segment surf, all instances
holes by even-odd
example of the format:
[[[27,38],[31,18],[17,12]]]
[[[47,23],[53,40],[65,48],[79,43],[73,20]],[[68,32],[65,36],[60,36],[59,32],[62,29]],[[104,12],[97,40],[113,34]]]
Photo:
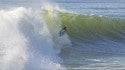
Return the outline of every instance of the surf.
[[[125,26],[124,22],[125,23],[124,19],[108,17],[108,16],[93,15],[89,14],[82,14],[65,11],[63,11],[56,9],[55,8],[54,12],[50,10],[44,10],[45,13],[44,14],[45,18],[47,19],[48,23],[54,22],[58,23],[58,24],[55,25],[57,25],[59,24],[60,26],[62,28],[66,26],[67,28],[67,33],[70,38],[72,43],[75,43],[72,45],[78,45],[76,46],[81,45],[85,50],[83,51],[90,52],[88,51],[93,52],[91,51],[96,52],[114,53],[113,54],[117,53],[116,51],[118,51],[118,53],[122,53],[120,54],[124,53],[124,46],[123,46],[125,39],[124,35],[125,35],[124,29],[125,31],[125,29],[124,25]],[[51,16],[53,15],[57,14],[55,15],[59,17],[53,17]],[[57,18],[60,21],[58,22],[56,21]],[[54,24],[52,23],[53,24],[48,24],[51,26]],[[58,33],[58,32],[59,31],[55,32]],[[52,30],[54,29],[49,29]],[[110,50],[109,48],[110,46]],[[87,46],[89,47],[86,47]]]
[[[39,70],[66,70],[65,66],[63,66],[64,60],[61,58],[65,58],[65,56],[59,57],[62,55],[60,54],[65,54],[65,50],[69,52],[70,53],[67,54],[72,53],[71,58],[74,57],[82,57],[98,55],[104,56],[108,54],[124,54],[125,52],[124,44],[125,40],[124,38],[125,32],[124,34],[125,26],[125,20],[120,18],[113,18],[106,16],[101,15],[81,14],[68,11],[64,11],[63,9],[56,7],[52,7],[51,5],[47,6],[47,4],[44,8],[44,6],[40,9],[35,11],[31,8],[19,7],[12,8],[5,10],[7,9],[1,9],[0,12],[0,64],[0,70],[32,70],[30,69]],[[63,27],[67,27],[67,30],[64,35],[60,36],[60,32]],[[100,61],[98,60],[90,60],[93,61]],[[73,60],[69,59],[69,62]],[[77,54],[80,53],[79,55]]]
[[[39,70],[60,70],[62,69],[65,70],[65,68],[59,64],[63,62],[61,58],[59,56],[56,49],[53,48],[55,43],[54,43],[48,28],[46,24],[43,20],[39,12],[35,12],[31,9],[26,8],[22,7],[18,7],[16,8],[12,8],[8,10],[1,9],[0,14],[0,23],[1,21],[0,28],[0,70],[32,70],[30,69]]]

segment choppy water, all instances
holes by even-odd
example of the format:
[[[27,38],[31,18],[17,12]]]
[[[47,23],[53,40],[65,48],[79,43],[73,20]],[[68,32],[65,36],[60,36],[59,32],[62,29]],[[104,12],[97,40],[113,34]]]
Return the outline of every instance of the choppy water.
[[[96,1],[53,1],[46,1],[40,0],[28,1],[22,0],[24,1],[15,0],[11,1],[8,0],[4,1],[0,1],[0,70],[125,70],[125,43],[124,45],[125,39],[125,4],[124,0],[100,1],[96,0]],[[66,26],[67,30],[66,34],[61,37],[59,35],[60,30],[65,26]]]

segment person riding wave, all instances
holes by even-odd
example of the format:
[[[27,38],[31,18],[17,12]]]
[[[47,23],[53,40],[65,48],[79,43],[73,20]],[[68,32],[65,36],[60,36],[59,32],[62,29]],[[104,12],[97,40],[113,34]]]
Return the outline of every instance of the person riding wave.
[[[60,36],[64,35],[65,31],[66,33],[67,28],[65,27],[63,27],[60,32]]]

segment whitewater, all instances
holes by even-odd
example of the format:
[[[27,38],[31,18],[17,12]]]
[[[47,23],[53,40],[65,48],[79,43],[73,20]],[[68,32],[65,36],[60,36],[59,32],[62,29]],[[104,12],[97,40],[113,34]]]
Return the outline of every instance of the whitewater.
[[[53,36],[49,34],[49,30],[47,28],[45,23],[43,22],[40,14],[38,15],[34,13],[29,9],[27,9],[23,7],[19,7],[11,10],[1,10],[0,13],[1,17],[0,18],[1,23],[0,30],[0,48],[1,46],[0,52],[1,56],[0,65],[0,70],[21,70],[25,68],[25,70],[37,69],[38,70],[40,69],[45,70],[50,70],[60,69],[60,64],[57,63],[62,61],[61,60],[58,56],[59,50],[61,50],[61,47],[54,50],[53,46],[57,43],[54,43],[52,39],[53,37]],[[58,40],[58,42],[60,41],[62,40]],[[51,65],[50,66],[50,67],[47,66]],[[59,44],[62,45],[64,44]],[[55,31],[54,29],[53,31]]]
[[[117,4],[116,2],[118,1],[93,1],[94,0],[86,1],[74,1],[76,0],[70,1],[62,1],[58,0],[52,1],[44,1],[40,0],[32,1],[19,1],[14,0],[12,1],[6,0],[4,1],[0,1],[0,70],[124,70],[125,68],[125,63],[124,65],[125,59],[125,43],[124,45],[125,39],[125,16],[124,11],[125,13],[125,8],[124,1],[120,0]],[[68,28],[67,29],[66,33],[62,36],[59,35],[61,29],[66,26]]]

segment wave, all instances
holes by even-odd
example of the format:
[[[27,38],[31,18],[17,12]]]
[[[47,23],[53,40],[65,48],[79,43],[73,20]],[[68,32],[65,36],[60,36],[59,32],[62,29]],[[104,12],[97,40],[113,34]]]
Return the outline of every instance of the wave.
[[[124,39],[124,33],[125,35],[124,31],[125,27],[124,28],[125,24],[123,23],[125,23],[124,19],[115,18],[111,18],[102,16],[93,15],[73,14],[75,13],[65,13],[61,12],[59,13],[60,19],[63,24],[62,26],[67,26],[68,28],[68,33],[71,37],[75,38],[73,37],[77,38],[78,37],[81,39],[92,39],[94,38],[99,39],[99,38],[101,39],[106,38],[112,40],[116,40],[120,39],[120,40]]]
[[[50,28],[53,24],[53,22],[57,24],[55,25],[61,24],[60,27],[62,28],[66,26],[67,28],[67,33],[70,37],[71,41],[73,44],[73,46],[82,46],[81,50],[82,49],[84,48],[85,50],[82,51],[87,52],[100,52],[119,53],[124,52],[124,48],[125,36],[124,38],[125,32],[124,33],[125,27],[125,21],[124,19],[116,18],[112,18],[104,16],[87,14],[83,14],[73,13],[65,11],[57,10],[56,9],[52,10],[44,9],[44,15],[46,19],[47,22],[50,23]],[[59,17],[54,17],[51,15],[55,15]],[[58,22],[56,21],[58,18]]]
[[[106,52],[113,53],[122,53],[125,51],[124,44],[124,34],[125,27],[124,23],[125,23],[124,19],[115,18],[111,18],[103,16],[93,15],[78,14],[74,13],[66,12],[60,10],[56,10],[52,8],[44,9],[42,9],[42,13],[40,14],[41,11],[32,11],[32,9],[28,9],[23,7],[19,7],[9,10],[0,10],[0,61],[0,70],[51,70],[65,70],[65,67],[64,67],[60,64],[64,62],[63,61],[60,57],[59,53],[62,53],[64,49],[76,47],[74,48],[76,48],[74,52],[80,52],[81,50],[86,53],[91,52],[99,52],[108,53]],[[67,27],[67,31],[64,35],[60,37],[59,34],[60,30],[65,26]]]

